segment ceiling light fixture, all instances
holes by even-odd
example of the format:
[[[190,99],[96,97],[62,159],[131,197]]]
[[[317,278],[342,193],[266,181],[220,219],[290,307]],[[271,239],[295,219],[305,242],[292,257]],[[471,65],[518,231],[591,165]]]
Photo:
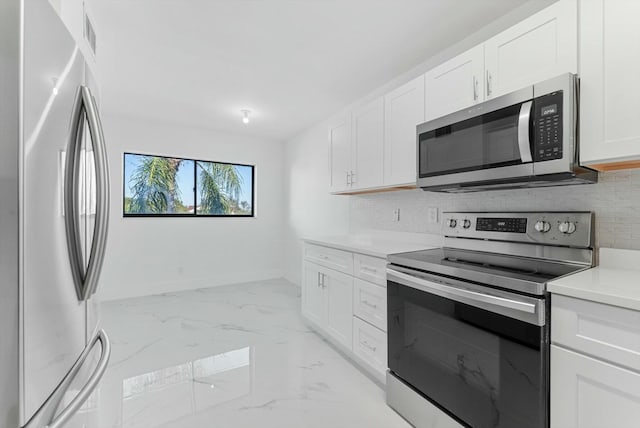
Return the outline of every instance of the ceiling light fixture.
[[[244,124],[248,124],[249,122],[249,118],[250,110],[244,109],[242,111],[241,109],[242,117],[242,121]]]

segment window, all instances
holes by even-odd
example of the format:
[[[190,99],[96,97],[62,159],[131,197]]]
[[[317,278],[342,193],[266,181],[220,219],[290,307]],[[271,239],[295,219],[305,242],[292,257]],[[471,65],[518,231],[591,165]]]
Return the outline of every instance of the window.
[[[254,217],[254,166],[248,165],[148,155],[124,153],[124,189],[123,212],[124,216],[149,216],[248,217]]]

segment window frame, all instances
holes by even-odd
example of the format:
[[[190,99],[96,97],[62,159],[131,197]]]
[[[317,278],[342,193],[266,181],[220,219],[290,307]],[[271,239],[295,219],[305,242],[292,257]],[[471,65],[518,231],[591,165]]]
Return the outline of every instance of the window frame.
[[[129,217],[130,218],[138,217],[143,218],[160,218],[164,217],[175,218],[256,218],[255,197],[256,166],[252,164],[247,164],[207,160],[165,155],[156,155],[143,153],[123,152],[122,175],[122,214],[123,218]],[[125,177],[126,159],[126,155],[139,156],[145,156],[169,159],[179,159],[185,161],[193,161],[194,165],[194,181],[193,185],[194,207],[193,213],[187,213],[183,214],[175,213],[127,213],[125,210],[125,197],[128,182],[127,184]],[[251,214],[197,214],[198,191],[197,180],[198,162],[220,164],[247,167],[251,167]]]

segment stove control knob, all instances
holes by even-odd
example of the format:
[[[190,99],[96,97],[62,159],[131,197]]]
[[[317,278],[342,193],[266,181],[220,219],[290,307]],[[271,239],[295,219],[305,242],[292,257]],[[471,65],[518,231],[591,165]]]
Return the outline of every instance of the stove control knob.
[[[449,219],[448,222],[448,226],[451,228],[455,228],[457,225],[457,220],[455,219]]]
[[[575,223],[567,221],[563,222],[561,222],[558,226],[559,231],[564,234],[571,234],[575,232],[576,231],[576,227]]]
[[[462,225],[464,229],[467,229],[471,227],[471,221],[467,219],[464,219]]]
[[[539,232],[544,233],[548,232],[550,230],[551,226],[548,222],[540,220],[541,221],[537,221],[534,226],[535,230]]]

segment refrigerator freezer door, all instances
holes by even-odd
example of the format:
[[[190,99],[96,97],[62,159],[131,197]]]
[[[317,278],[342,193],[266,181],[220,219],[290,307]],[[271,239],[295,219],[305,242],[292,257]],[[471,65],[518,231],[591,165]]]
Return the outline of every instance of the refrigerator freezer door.
[[[21,423],[26,423],[67,374],[85,348],[86,320],[86,304],[78,300],[74,286],[67,249],[62,200],[64,156],[69,136],[70,119],[77,90],[83,80],[84,60],[71,37],[48,2],[24,2],[23,126],[23,231],[23,304],[22,308],[23,338],[22,396]]]

